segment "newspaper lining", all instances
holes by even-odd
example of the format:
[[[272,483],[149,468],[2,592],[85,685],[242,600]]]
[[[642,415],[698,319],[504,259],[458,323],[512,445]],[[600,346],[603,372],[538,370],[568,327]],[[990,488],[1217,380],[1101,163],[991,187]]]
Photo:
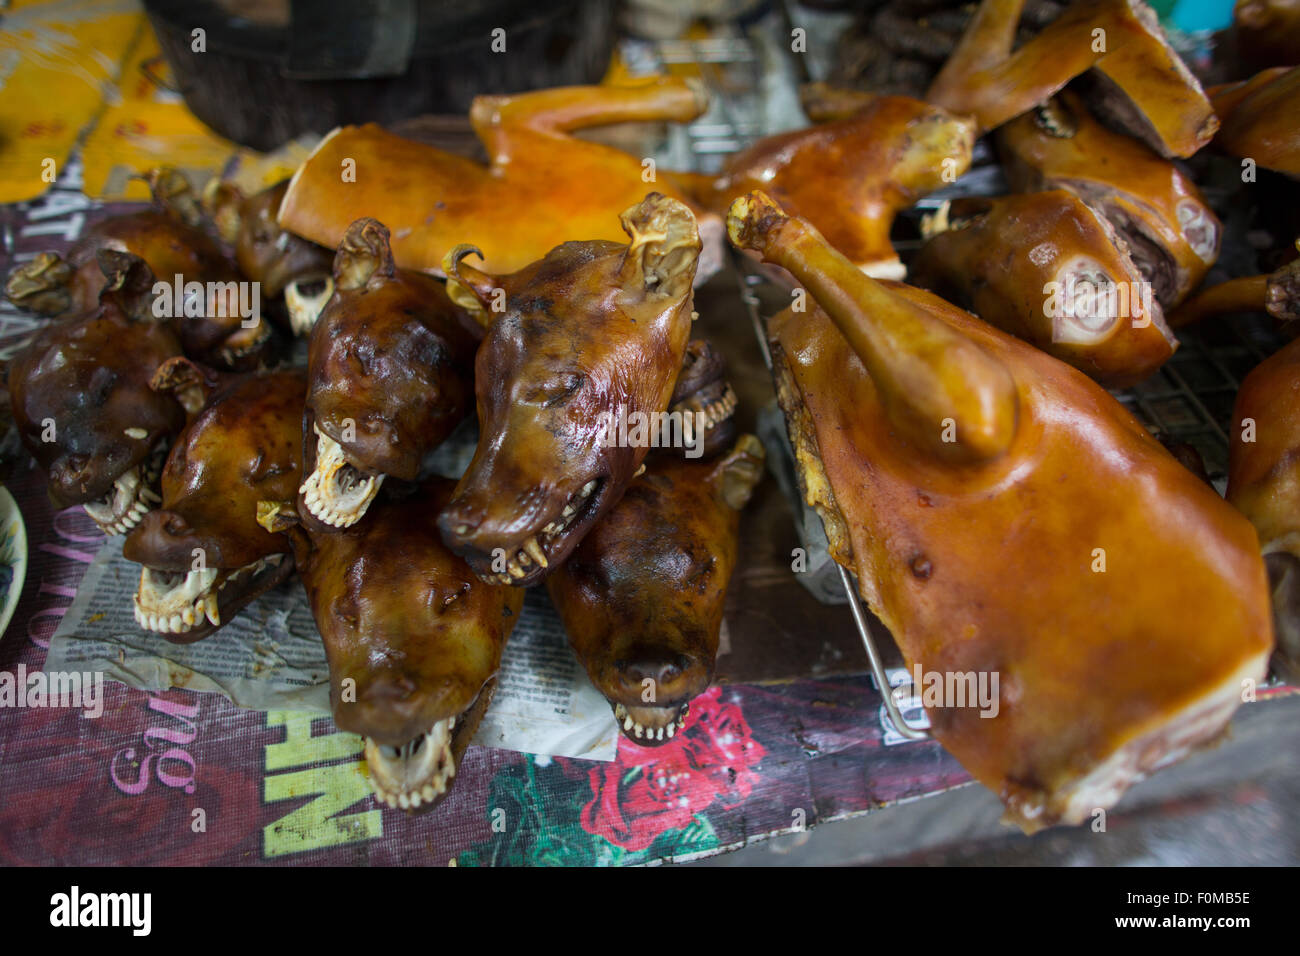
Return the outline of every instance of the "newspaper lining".
[[[209,638],[190,644],[176,644],[140,628],[133,618],[132,601],[141,566],[122,558],[122,537],[106,539],[87,570],[75,599],[52,637],[46,670],[102,671],[106,677],[136,688],[159,691],[174,687],[222,694],[238,706],[256,710],[292,710],[329,713],[329,682],[325,652],[302,585],[296,578],[258,598]],[[618,732],[608,703],[592,685],[568,648],[564,628],[543,590],[531,589],[505,650],[493,701],[474,738],[476,744],[530,753],[608,761],[614,759]]]

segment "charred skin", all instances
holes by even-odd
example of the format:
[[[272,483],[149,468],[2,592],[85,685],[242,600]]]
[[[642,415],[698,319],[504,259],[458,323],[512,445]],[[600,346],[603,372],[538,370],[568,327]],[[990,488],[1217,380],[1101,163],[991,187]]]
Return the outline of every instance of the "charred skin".
[[[999,674],[998,715],[986,719],[976,707],[929,707],[932,733],[974,776],[1002,798],[1009,818],[1027,830],[1089,819],[1095,808],[1110,806],[1136,780],[1219,735],[1241,699],[1242,680],[1262,680],[1273,643],[1267,578],[1253,527],[1158,444],[1118,402],[1076,370],[919,289],[869,279],[758,196],[734,211],[729,232],[791,271],[816,297],[818,308],[780,314],[770,327],[775,374],[805,496],[823,517],[834,559],[855,571],[864,600],[893,634],[908,667],[929,674]],[[917,400],[912,393],[897,395],[896,377],[871,371],[881,364],[859,327],[904,316],[919,307],[1008,372],[1018,400],[1018,424],[1001,455],[955,466],[896,425],[890,402]],[[1097,571],[1098,547],[1105,553],[1105,572]]]
[[[1252,370],[1243,381],[1236,398],[1230,445],[1227,500],[1245,515],[1255,527],[1274,583],[1273,603],[1278,642],[1275,666],[1290,680],[1300,680],[1300,550],[1300,348],[1300,339],[1293,341]]]
[[[1243,82],[1214,88],[1210,91],[1214,107],[1223,125],[1215,141],[1216,146],[1234,156],[1251,159],[1259,165],[1285,174],[1293,178],[1300,178],[1300,131],[1294,119],[1300,112],[1300,66],[1268,69]]]
[[[171,286],[179,274],[183,282],[239,283],[240,277],[232,262],[224,256],[216,242],[197,226],[197,210],[182,176],[171,170],[157,170],[149,176],[155,199],[154,208],[108,218],[91,226],[64,259],[47,253],[12,271],[5,286],[8,297],[17,307],[49,316],[80,315],[93,307],[105,283],[97,258],[101,250],[130,253],[145,261],[156,280]],[[251,328],[242,328],[240,316],[219,317],[214,303],[204,299],[201,317],[174,317],[170,320],[186,355],[208,364],[231,369],[255,368],[267,355],[269,326],[260,321]]]
[[[985,321],[1031,343],[1110,387],[1125,387],[1147,378],[1170,358],[1177,346],[1151,287],[1117,238],[1108,221],[1071,192],[1057,190],[987,199],[957,200],[948,209],[953,227],[930,238],[913,263],[912,281],[976,312]]]
[[[566,243],[524,270],[505,277],[491,277],[449,254],[450,289],[455,300],[475,302],[491,323],[476,356],[475,381],[480,437],[474,458],[439,521],[445,542],[484,578],[524,587],[538,583],[549,569],[561,564],[593,524],[618,501],[647,454],[647,447],[617,447],[605,437],[611,415],[664,412],[682,365],[692,320],[692,281],[701,246],[693,215],[685,205],[653,193],[622,215],[630,245],[601,241]],[[494,301],[505,311],[492,312]]]
[[[573,651],[593,682],[610,703],[625,737],[651,747],[672,739],[684,720],[690,701],[708,688],[713,679],[727,586],[737,560],[739,514],[763,474],[764,451],[757,439],[745,434],[727,456],[712,462],[689,462],[660,457],[629,488],[618,504],[592,528],[563,566],[547,579],[548,591],[564,623]]]
[[[487,165],[388,133],[374,124],[338,128],[325,139],[294,176],[279,212],[281,226],[309,240],[335,249],[352,221],[374,216],[392,231],[394,256],[398,267],[441,274],[445,254],[465,241],[481,250],[483,270],[502,275],[521,270],[573,237],[622,241],[616,217],[648,192],[641,158],[571,135],[575,130],[614,123],[649,121],[687,122],[702,114],[708,102],[700,89],[683,79],[671,79],[631,87],[585,86],[541,90],[517,95],[476,97],[469,118],[488,155]],[[716,216],[701,217],[701,232],[712,232],[713,263],[701,263],[701,280],[721,266],[721,228]],[[684,203],[688,197],[665,175],[655,187]],[[356,182],[340,181],[343,160],[356,162]]]
[[[1183,301],[1201,282],[1218,256],[1223,228],[1196,186],[1174,163],[1161,158],[1128,136],[1112,131],[1093,118],[1077,94],[1068,91],[1002,127],[997,138],[1006,176],[1016,192],[1063,189],[1071,192],[1103,214],[1123,239],[1162,307],[1168,311]]]
[[[201,413],[180,434],[167,459],[161,479],[162,505],[145,517],[125,541],[124,556],[144,566],[136,601],[137,622],[176,643],[189,643],[208,636],[252,600],[284,580],[294,568],[287,538],[267,531],[256,521],[259,500],[292,500],[301,481],[301,423],[307,381],[301,369],[226,376]]]
[[[1048,100],[1074,78],[1087,72],[1091,106],[1113,126],[1118,126],[1165,158],[1190,156],[1210,141],[1219,124],[1199,83],[1165,39],[1156,15],[1142,0],[1077,0],[1036,36],[1012,51],[1023,0],[983,0],[957,47],[932,84],[925,99],[955,113],[975,115],[981,131],[992,130]],[[1097,29],[1103,30],[1104,42],[1098,43]]]
[[[310,339],[307,401],[304,422],[305,476],[299,502],[309,521],[323,522],[325,526],[346,526],[359,521],[385,475],[414,482],[425,454],[438,446],[468,414],[474,393],[472,375],[474,356],[481,327],[449,298],[441,281],[424,274],[396,269],[389,250],[387,229],[373,219],[354,222],[337,253],[333,277],[336,292],[316,323]]]
[[[467,564],[443,545],[435,519],[455,487],[451,480],[434,478],[400,501],[384,495],[372,506],[365,522],[348,529],[298,539],[300,571],[327,654],[331,683],[331,705],[337,727],[366,737],[366,754],[377,799],[394,807],[427,809],[447,792],[457,765],[491,697],[505,642],[519,617],[524,591],[480,581]],[[355,695],[345,700],[344,681],[351,681]]]
[[[85,314],[45,325],[10,363],[7,380],[14,421],[24,445],[47,474],[51,499],[58,508],[87,504],[94,519],[107,534],[119,534],[133,526],[157,498],[155,484],[165,446],[184,424],[184,411],[172,397],[154,392],[148,383],[158,365],[180,354],[180,345],[169,325],[151,318],[145,294],[154,281],[143,262],[130,254],[109,252],[102,255],[108,279],[97,304]]]
[[[805,91],[805,107],[813,118],[836,117],[820,125],[767,137],[731,158],[709,192],[709,207],[723,216],[735,197],[762,188],[785,208],[813,223],[828,240],[868,274],[901,279],[905,271],[888,238],[896,214],[968,170],[976,130],[973,122],[916,99],[834,90],[818,86]]]

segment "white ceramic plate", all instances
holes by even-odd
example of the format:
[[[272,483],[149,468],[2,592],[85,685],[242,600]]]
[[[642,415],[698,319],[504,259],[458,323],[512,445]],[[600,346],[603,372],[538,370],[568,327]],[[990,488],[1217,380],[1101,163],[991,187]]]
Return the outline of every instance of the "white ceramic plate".
[[[0,485],[0,635],[6,629],[14,613],[22,592],[27,566],[28,548],[24,522],[16,502],[8,490]]]

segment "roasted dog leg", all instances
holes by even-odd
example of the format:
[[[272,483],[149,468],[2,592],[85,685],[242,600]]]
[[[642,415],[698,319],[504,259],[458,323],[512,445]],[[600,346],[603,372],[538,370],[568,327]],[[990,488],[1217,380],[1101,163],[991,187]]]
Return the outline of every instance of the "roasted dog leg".
[[[1272,274],[1237,278],[1209,287],[1185,303],[1169,317],[1170,325],[1176,329],[1214,316],[1247,312],[1265,312],[1277,319],[1286,321],[1300,319],[1300,258],[1281,267]]]
[[[262,502],[258,519],[266,529],[292,533],[298,565],[327,654],[331,684],[331,706],[338,728],[363,735],[371,785],[379,802],[404,809],[429,808],[447,793],[460,760],[491,699],[506,640],[518,619],[524,591],[479,581],[469,566],[442,544],[435,520],[455,483],[435,477],[404,499],[380,498],[364,524],[339,532],[309,536],[294,525],[299,518],[291,503]]]
[[[1146,378],[1167,361],[1178,346],[1149,283],[1106,218],[1071,192],[1057,190],[987,199],[957,200],[948,209],[951,227],[927,240],[913,263],[913,282],[975,312],[984,320],[1031,343],[1111,387],[1126,387]]]
[[[1099,211],[1119,235],[1163,308],[1172,309],[1197,287],[1217,258],[1223,228],[1194,183],[1173,162],[1159,157],[1131,138],[1112,131],[1094,119],[1076,94],[1069,90],[1000,128],[997,143],[1007,178],[1016,192],[1066,189]]]
[[[1076,370],[922,291],[865,277],[806,225],[789,219],[760,194],[736,202],[728,226],[733,240],[790,269],[810,290],[821,308],[780,314],[771,325],[775,374],[807,500],[822,513],[835,560],[854,570],[864,599],[894,636],[909,668],[934,698],[926,704],[934,736],[1006,804],[1010,818],[1028,830],[1059,822],[1078,823],[1114,803],[1132,782],[1220,734],[1249,683],[1263,679],[1273,642],[1267,579],[1251,524],[1165,451],[1120,404]],[[959,467],[896,425],[897,375],[888,367],[927,349],[922,338],[886,357],[856,330],[874,325],[894,326],[919,312],[977,351],[983,364],[999,369],[1018,400],[1019,420],[999,454]]]
[[[953,112],[974,114],[982,130],[990,130],[1046,101],[1073,78],[1091,70],[1093,108],[1165,157],[1190,156],[1209,142],[1219,125],[1201,87],[1166,41],[1154,12],[1140,0],[1076,1],[1038,35],[1013,52],[1012,48],[1023,0],[984,0],[956,49],[931,86],[926,99]]]
[[[708,206],[723,215],[734,198],[761,187],[795,215],[808,219],[838,249],[868,274],[901,279],[905,271],[888,238],[896,213],[968,170],[975,133],[972,121],[911,98],[854,94],[818,86],[804,91],[805,108],[814,119],[831,119],[822,125],[768,137],[731,158],[709,190]]]
[[[688,462],[659,456],[644,475],[635,480],[619,503],[598,522],[561,568],[546,581],[575,653],[594,684],[610,702],[624,736],[651,747],[672,739],[685,720],[690,701],[708,688],[713,679],[727,586],[737,559],[739,514],[762,475],[765,450],[755,437],[744,434],[726,456],[713,462]]]
[[[265,530],[257,522],[258,501],[292,499],[301,480],[301,426],[307,379],[300,369],[225,377],[221,379],[205,408],[185,427],[169,454],[162,472],[162,506],[146,515],[127,538],[122,551],[127,558],[144,566],[134,601],[136,622],[176,643],[190,643],[209,635],[255,598],[284,580],[294,569],[288,539]]]
[[[169,325],[154,318],[151,309],[153,277],[144,261],[131,254],[104,249],[97,256],[103,284],[97,306],[82,316],[46,324],[8,366],[7,384],[14,421],[22,442],[48,476],[51,500],[62,509],[79,503],[106,534],[121,534],[135,526],[157,501],[156,483],[169,442],[183,426],[184,411],[171,397],[152,391],[149,380],[158,366],[181,353],[180,344]]]
[[[392,231],[395,262],[399,267],[438,273],[448,250],[470,241],[482,252],[484,269],[500,275],[518,271],[572,238],[619,240],[617,216],[653,188],[682,202],[687,199],[670,176],[651,178],[642,158],[570,135],[577,130],[598,125],[651,120],[686,122],[703,113],[707,102],[699,89],[678,78],[635,87],[571,87],[507,96],[481,96],[475,99],[469,118],[490,159],[486,165],[387,133],[375,125],[339,128],[328,136],[294,176],[279,212],[279,224],[304,238],[335,248],[352,221],[374,216]],[[721,222],[716,216],[703,216],[699,225],[712,253],[701,265],[701,281],[721,266]],[[353,182],[342,174],[355,169]]]
[[[472,370],[475,349],[482,330],[478,323],[449,299],[442,282],[425,274],[396,269],[389,249],[389,231],[374,219],[362,219],[350,226],[337,253],[332,281],[336,291],[313,329],[309,350],[309,386],[304,423],[304,478],[299,501],[312,520],[343,528],[361,519],[386,475],[414,482],[425,454],[439,445],[469,412],[473,393]]]
[[[683,361],[692,320],[692,282],[701,246],[694,218],[685,204],[653,193],[620,217],[630,241],[625,245],[602,241],[566,243],[526,269],[508,276],[493,277],[461,260],[472,251],[466,247],[450,251],[446,265],[452,299],[475,308],[491,323],[476,356],[475,379],[480,436],[475,455],[439,521],[445,542],[486,579],[530,587],[563,561],[600,516],[616,504],[649,451],[649,444],[618,439],[618,421],[665,412]]]

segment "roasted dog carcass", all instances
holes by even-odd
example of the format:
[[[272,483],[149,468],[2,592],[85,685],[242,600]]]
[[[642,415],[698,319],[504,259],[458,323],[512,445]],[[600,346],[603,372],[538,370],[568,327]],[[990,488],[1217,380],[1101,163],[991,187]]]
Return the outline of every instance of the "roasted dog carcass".
[[[259,500],[292,500],[301,481],[302,413],[307,381],[301,369],[215,377],[182,359],[164,365],[154,378],[159,389],[211,389],[207,404],[182,431],[166,460],[161,479],[162,504],[145,516],[124,542],[123,555],[144,566],[134,601],[136,622],[176,643],[189,643],[206,637],[259,595],[283,581],[294,568],[288,539],[264,530],[257,521]]]
[[[652,747],[672,738],[683,725],[691,700],[707,689],[713,679],[727,586],[737,561],[739,514],[763,474],[764,446],[752,435],[743,435],[722,459],[692,462],[661,455],[630,486],[620,502],[593,527],[563,565],[546,580],[549,593],[565,625],[572,648],[593,683],[609,701],[624,736]]]
[[[373,124],[340,128],[329,135],[293,177],[279,213],[279,224],[300,236],[334,248],[352,221],[373,216],[391,229],[394,258],[399,267],[434,272],[442,269],[445,254],[459,243],[471,243],[482,252],[484,270],[502,275],[522,269],[573,238],[622,240],[615,224],[620,213],[653,189],[683,202],[687,197],[668,176],[653,176],[642,158],[570,135],[578,129],[623,122],[661,120],[686,122],[700,115],[707,104],[702,91],[680,79],[630,87],[578,87],[543,90],[517,95],[476,97],[469,117],[488,154],[488,165],[396,136]],[[701,280],[719,268],[722,247],[721,224],[717,217],[702,217],[701,226],[713,255],[702,264]]]
[[[389,231],[374,219],[361,219],[350,227],[337,251],[332,282],[336,291],[316,322],[310,341],[304,453],[305,479],[300,490],[302,507],[318,522],[342,528],[359,521],[387,475],[414,482],[425,454],[440,444],[469,412],[473,394],[473,359],[481,326],[448,298],[442,282],[428,275],[395,268],[389,248]]]
[[[1091,116],[1080,97],[1072,91],[1065,92],[1001,128],[997,138],[1004,171],[1015,191],[1067,189],[1101,213],[1112,226],[1165,310],[1173,309],[1197,288],[1217,258],[1223,228],[1194,183],[1172,162],[1157,156],[1132,138],[1108,129]]]
[[[168,323],[153,318],[151,304],[154,279],[145,263],[133,254],[103,249],[96,256],[104,283],[96,305],[83,315],[48,323],[9,364],[7,383],[14,421],[23,443],[48,476],[50,497],[60,509],[80,504],[106,534],[121,534],[135,526],[159,499],[155,485],[168,444],[184,423],[184,411],[173,397],[152,391],[149,381],[160,364],[181,354],[180,344]]]
[[[246,198],[236,186],[214,178],[204,192],[204,206],[222,239],[233,247],[236,264],[247,279],[261,283],[262,296],[269,301],[282,297],[292,331],[299,335],[307,334],[320,311],[333,293],[331,269],[333,257],[331,250],[293,235],[279,226],[276,216],[290,181],[285,180]]]
[[[462,261],[471,250],[463,247],[449,252],[446,267],[454,300],[475,306],[491,324],[475,358],[475,382],[480,436],[475,456],[439,520],[445,542],[485,579],[530,587],[563,561],[595,522],[618,501],[646,456],[650,446],[614,440],[619,419],[665,412],[682,365],[692,322],[692,283],[701,246],[695,220],[687,205],[653,192],[620,217],[630,242],[622,244],[601,240],[565,243],[525,269],[507,276],[492,276]]]
[[[1034,38],[1012,51],[1023,0],[983,0],[961,41],[928,90],[927,99],[957,114],[974,114],[982,131],[990,130],[1046,101],[1074,78],[1088,72],[1089,102],[1103,118],[1139,139],[1162,157],[1188,157],[1210,142],[1219,124],[1199,83],[1166,40],[1154,11],[1140,0],[1077,0]]]
[[[1077,823],[1115,802],[1131,783],[1221,733],[1249,681],[1263,679],[1273,642],[1267,579],[1253,527],[1163,449],[1120,404],[1076,370],[922,291],[869,279],[801,221],[787,217],[760,193],[736,201],[727,225],[734,241],[791,271],[820,308],[783,312],[771,325],[774,369],[806,499],[822,514],[835,560],[856,573],[860,592],[898,642],[908,667],[955,689],[928,711],[934,737],[1002,799],[1012,820],[1029,830],[1059,822]],[[999,439],[961,460],[942,453],[944,437],[956,444],[991,420]],[[991,707],[970,706],[980,675],[994,692]],[[969,358],[953,365],[939,334],[962,342]]]
[[[832,244],[868,274],[901,279],[905,271],[888,238],[896,214],[930,192],[952,182],[968,169],[976,130],[972,121],[915,99],[838,91],[818,85],[804,90],[804,108],[814,120],[829,120],[820,125],[768,137],[732,157],[704,194],[708,205],[722,216],[735,198],[760,187],[786,208],[813,223]]]
[[[293,525],[298,518],[291,503],[264,502],[259,510],[262,526],[292,535],[300,572],[327,653],[331,684],[331,706],[337,727],[364,736],[370,779],[377,798],[391,807],[429,808],[449,790],[457,765],[490,702],[505,643],[519,616],[524,591],[478,580],[470,567],[442,544],[435,519],[450,495],[455,482],[434,477],[403,499],[381,496],[365,522],[339,532],[311,536]]]
[[[1112,387],[1129,386],[1149,376],[1169,359],[1179,344],[1167,326],[1154,292],[1107,218],[1071,192],[1056,190],[992,198],[972,198],[953,201],[948,210],[950,228],[929,238],[913,262],[912,281],[970,309],[990,324],[1016,335]]]
[[[214,240],[198,227],[203,215],[185,178],[173,169],[156,169],[147,176],[155,200],[152,208],[109,218],[92,225],[64,258],[48,252],[13,270],[6,281],[6,294],[17,307],[43,315],[60,316],[80,315],[94,306],[106,280],[96,258],[101,250],[132,253],[145,261],[157,281],[170,287],[180,278],[183,294],[179,303],[171,293],[155,301],[155,315],[169,318],[187,356],[206,364],[231,369],[253,369],[266,358],[271,345],[270,327],[252,307],[251,296],[239,293],[240,276]],[[250,316],[241,314],[241,304],[250,306]]]

